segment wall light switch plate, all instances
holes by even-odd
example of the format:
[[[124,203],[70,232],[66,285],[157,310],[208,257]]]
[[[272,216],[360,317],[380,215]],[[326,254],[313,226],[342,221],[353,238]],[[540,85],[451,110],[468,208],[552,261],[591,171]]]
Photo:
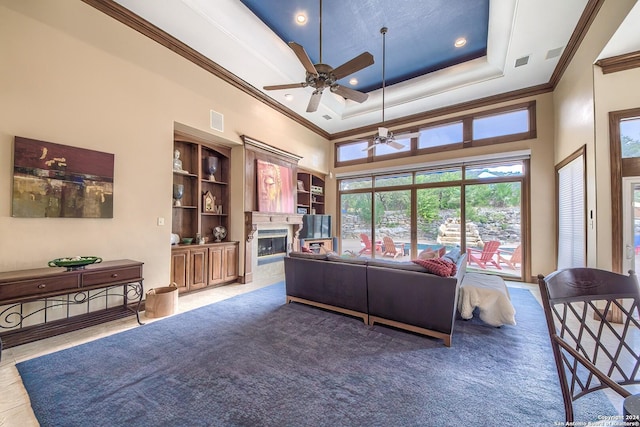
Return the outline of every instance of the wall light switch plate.
[[[160,226],[164,226],[165,223],[165,219],[162,217],[158,217],[157,220],[157,225]]]

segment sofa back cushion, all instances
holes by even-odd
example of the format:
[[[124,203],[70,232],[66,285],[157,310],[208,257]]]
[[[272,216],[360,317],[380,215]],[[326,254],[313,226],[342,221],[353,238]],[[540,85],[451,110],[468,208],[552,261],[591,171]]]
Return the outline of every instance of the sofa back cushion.
[[[327,259],[327,255],[323,253],[304,252],[292,251],[287,255],[294,258],[312,259],[321,260],[325,260]]]

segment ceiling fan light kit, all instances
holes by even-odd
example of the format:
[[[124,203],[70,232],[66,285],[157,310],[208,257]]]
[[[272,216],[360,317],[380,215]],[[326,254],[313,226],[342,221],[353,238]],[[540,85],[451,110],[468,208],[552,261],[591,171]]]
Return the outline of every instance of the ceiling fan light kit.
[[[368,151],[373,149],[380,144],[385,144],[390,146],[395,149],[401,149],[405,147],[405,145],[395,140],[395,138],[407,139],[417,137],[421,134],[419,132],[402,134],[400,135],[394,136],[393,132],[384,126],[385,122],[384,110],[385,108],[385,73],[386,51],[386,34],[389,28],[383,27],[379,30],[383,37],[383,48],[382,71],[382,126],[378,127],[378,133],[373,137],[371,145],[361,151]]]
[[[368,94],[341,85],[336,82],[345,77],[371,65],[374,63],[374,58],[369,52],[365,52],[357,56],[334,69],[329,65],[322,63],[322,0],[320,0],[320,58],[319,63],[313,64],[305,50],[301,45],[292,41],[288,43],[290,47],[294,52],[306,71],[305,81],[300,83],[278,85],[264,86],[263,90],[272,90],[289,89],[303,87],[312,87],[314,89],[306,111],[311,112],[317,111],[324,89],[329,88],[331,92],[350,100],[361,103],[367,100]]]

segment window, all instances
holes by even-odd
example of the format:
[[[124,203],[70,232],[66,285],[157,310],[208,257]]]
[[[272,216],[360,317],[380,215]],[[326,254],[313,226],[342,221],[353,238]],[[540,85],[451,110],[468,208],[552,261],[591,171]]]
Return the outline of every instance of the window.
[[[523,174],[523,166],[521,160],[514,163],[504,163],[500,164],[476,166],[467,168],[465,174],[467,179],[486,179],[509,176],[518,176]]]
[[[336,162],[347,162],[360,159],[366,159],[368,156],[367,147],[368,149],[368,141],[359,141],[355,142],[349,143],[337,146],[336,157]]]
[[[420,136],[418,140],[418,149],[432,148],[463,142],[463,122],[455,122],[457,123],[446,124],[437,126],[422,128],[420,130]]]
[[[407,173],[403,174],[385,175],[375,177],[375,187],[382,187],[402,185],[408,185],[412,184],[413,180],[413,173]]]
[[[557,246],[558,254],[557,269],[586,266],[586,238],[585,215],[585,169],[584,148],[573,155],[566,161],[557,167],[558,209],[558,242]]]
[[[372,188],[372,177],[364,177],[362,178],[346,179],[340,180],[339,190],[343,191],[346,190],[352,190],[366,188]]]
[[[474,264],[466,268],[507,276],[512,279],[521,279],[529,273],[521,253],[526,253],[523,237],[528,226],[525,222],[528,215],[522,209],[529,204],[524,198],[528,178],[525,174],[526,159],[467,165],[443,167],[436,169],[420,169],[398,173],[338,179],[341,224],[340,247],[343,252],[349,251],[373,258],[393,256],[397,260],[406,261],[415,258],[425,249],[440,249],[451,250],[458,245],[463,253],[469,247],[480,251],[487,241],[499,241],[499,247],[494,257],[501,267],[493,266],[486,269]]]
[[[403,147],[396,146],[396,147],[386,144],[378,144],[375,146],[374,153],[375,156],[381,156],[385,155],[396,154],[404,152],[407,152],[411,150],[411,139],[396,139],[394,140]]]
[[[528,132],[529,128],[529,110],[523,110],[507,112],[484,117],[474,118],[473,123],[473,139],[478,140],[501,136]]]
[[[360,164],[382,160],[387,160],[394,157],[405,157],[443,151],[457,150],[472,147],[536,138],[535,101],[511,106],[422,125],[419,129],[414,128],[394,129],[395,135],[400,135],[406,132],[415,132],[419,130],[419,136],[411,139],[396,139],[402,145],[399,149],[386,144],[380,144],[369,150],[369,141],[348,141],[336,143],[335,148],[335,167],[356,164]]]
[[[640,177],[640,149],[640,108],[633,108],[628,110],[613,111],[609,113],[610,130],[611,194],[612,229],[611,236],[612,248],[611,255],[613,271],[622,273],[624,260],[626,255],[623,245],[625,238],[623,233],[624,227],[622,214],[625,210],[623,197],[622,182],[624,177]]]
[[[621,120],[619,125],[620,131],[620,136],[621,152],[622,158],[627,158],[640,157],[640,117],[635,117]]]
[[[416,172],[415,179],[417,184],[426,183],[444,182],[460,180],[462,179],[462,168],[456,168],[454,169],[446,169],[440,170],[422,171]]]

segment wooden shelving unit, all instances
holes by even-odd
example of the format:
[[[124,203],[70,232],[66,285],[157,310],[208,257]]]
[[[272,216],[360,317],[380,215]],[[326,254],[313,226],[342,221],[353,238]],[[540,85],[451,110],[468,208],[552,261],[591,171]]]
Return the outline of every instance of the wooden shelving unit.
[[[297,196],[297,213],[306,214],[325,214],[325,183],[324,178],[310,172],[300,171],[297,174],[298,185]]]
[[[230,188],[229,184],[230,148],[210,145],[177,137],[174,142],[174,150],[179,150],[182,163],[182,171],[173,171],[173,183],[184,185],[184,193],[179,206],[173,206],[172,225],[172,233],[178,234],[181,238],[190,237],[194,239],[192,244],[178,244],[172,246],[172,257],[171,280],[178,286],[180,293],[210,286],[214,286],[231,282],[237,278],[238,250],[238,242],[229,241],[228,235],[224,237],[221,242],[215,242],[214,229],[220,226],[225,228],[228,233],[230,216]],[[213,176],[210,176],[207,167],[209,157],[218,158],[218,166]],[[211,203],[205,203],[205,194],[211,195]],[[204,239],[204,244],[198,244],[198,235]]]

